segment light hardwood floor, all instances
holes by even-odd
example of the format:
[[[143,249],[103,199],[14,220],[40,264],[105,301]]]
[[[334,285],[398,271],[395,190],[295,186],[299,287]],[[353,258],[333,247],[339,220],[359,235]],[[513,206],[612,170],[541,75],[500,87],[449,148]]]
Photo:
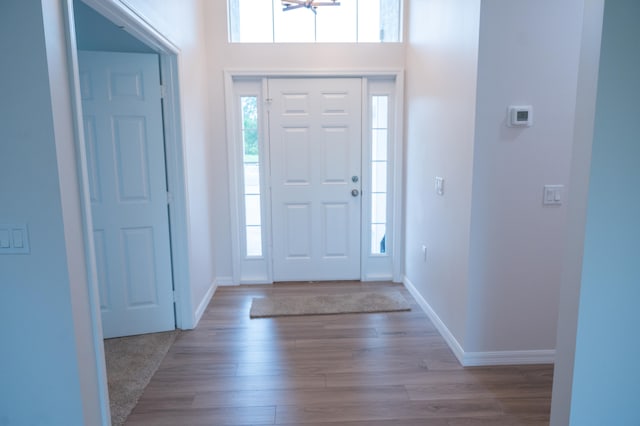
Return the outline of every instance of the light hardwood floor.
[[[196,330],[181,333],[148,386],[125,425],[219,425],[393,426],[548,425],[553,371],[552,366],[519,366],[480,368],[462,368],[432,324],[401,284],[343,282],[339,283],[304,283],[219,288]],[[249,311],[252,298],[273,294],[337,294],[374,288],[398,289],[412,305],[411,312],[249,319]]]

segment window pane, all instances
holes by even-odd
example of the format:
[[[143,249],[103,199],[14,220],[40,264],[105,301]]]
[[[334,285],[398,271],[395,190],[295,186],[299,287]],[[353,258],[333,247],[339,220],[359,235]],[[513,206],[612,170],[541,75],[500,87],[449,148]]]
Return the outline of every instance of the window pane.
[[[379,1],[367,1],[362,3],[358,9],[358,42],[380,42],[380,6]]]
[[[257,129],[243,129],[244,153],[245,161],[256,161],[258,153],[258,133]]]
[[[386,254],[386,249],[385,244],[386,240],[387,188],[387,170],[388,166],[387,162],[388,140],[388,103],[389,99],[387,95],[371,96],[371,99],[371,174],[372,184],[371,205],[371,225],[372,229],[371,238],[371,254]]]
[[[257,101],[257,97],[252,96],[250,97],[241,97],[243,141],[243,154],[245,162],[258,162],[259,139],[258,124]]]
[[[245,194],[260,194],[260,188],[259,167],[258,163],[244,163],[244,174]]]
[[[386,253],[386,225],[374,224],[372,225],[371,240],[371,254],[382,254]]]
[[[230,15],[229,19],[230,25],[231,41],[248,43],[257,42],[273,42],[273,30],[272,7],[271,2],[263,0],[229,0],[229,7]]]
[[[400,0],[342,0],[339,6],[327,5],[319,6],[316,10],[317,14],[304,7],[294,9],[283,12],[282,0],[228,0],[230,41],[236,42],[400,42]]]
[[[372,125],[373,129],[388,129],[388,96],[372,96]]]
[[[261,226],[246,226],[246,236],[247,256],[251,256],[255,257],[262,256],[262,243]]]
[[[387,161],[387,139],[388,135],[386,129],[381,129],[377,130],[372,130],[372,161]]]
[[[241,118],[243,153],[244,200],[246,241],[246,255],[249,257],[262,256],[261,213],[260,178],[259,150],[258,101],[257,96],[240,97],[241,109]]]
[[[372,194],[372,210],[371,215],[373,224],[386,224],[386,209],[387,205],[386,200],[387,197],[386,194]]]
[[[387,162],[372,162],[372,192],[376,193],[387,192]]]
[[[400,33],[400,0],[380,0],[380,25],[379,42],[398,42],[401,40]]]
[[[243,113],[243,128],[257,128],[257,97],[253,96],[249,96],[247,97],[241,97],[241,101]]]
[[[251,225],[256,226],[261,225],[260,197],[259,195],[245,195],[245,207],[246,225],[249,226]]]
[[[343,0],[340,6],[334,6],[320,7],[316,16],[316,42],[357,42],[357,29],[355,24],[357,17],[357,2],[352,0],[345,1]]]
[[[311,11],[304,8],[294,9],[296,10],[283,11],[281,0],[273,0],[274,16],[274,42],[315,42],[315,16]],[[261,1],[267,2],[266,0]]]

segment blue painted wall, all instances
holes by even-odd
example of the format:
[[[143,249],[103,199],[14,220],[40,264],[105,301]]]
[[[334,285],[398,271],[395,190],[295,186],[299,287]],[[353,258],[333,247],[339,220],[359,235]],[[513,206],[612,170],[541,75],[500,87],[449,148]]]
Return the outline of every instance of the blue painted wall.
[[[640,27],[640,3],[636,0],[615,0],[606,2],[605,9],[589,196],[581,294],[579,312],[571,416],[571,426],[605,425],[634,426],[640,425],[640,142]]]
[[[28,223],[31,253],[20,255],[0,255],[0,323],[2,327],[0,355],[0,425],[80,425],[84,422],[71,300],[70,280],[67,264],[62,205],[59,183],[59,175],[66,172],[58,169],[57,155],[53,124],[51,94],[43,22],[43,0],[3,0],[0,4],[0,51],[3,57],[0,63],[0,223]]]
[[[110,21],[79,0],[73,0],[77,42],[78,49],[83,50],[109,51],[118,52],[141,53],[155,53],[153,50],[132,36],[124,30],[119,28]]]

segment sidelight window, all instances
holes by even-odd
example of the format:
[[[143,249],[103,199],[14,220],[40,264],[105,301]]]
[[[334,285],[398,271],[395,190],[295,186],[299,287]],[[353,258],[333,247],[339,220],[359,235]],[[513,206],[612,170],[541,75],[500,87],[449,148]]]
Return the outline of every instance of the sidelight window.
[[[389,100],[387,95],[381,96],[372,96],[371,101],[371,222],[371,254],[386,254],[387,214],[387,200],[388,186],[387,182],[389,125],[388,112]]]
[[[242,123],[243,160],[244,198],[246,246],[245,255],[249,257],[259,257],[263,255],[262,248],[261,199],[260,188],[260,162],[258,116],[258,105],[256,96],[244,96],[240,99]]]

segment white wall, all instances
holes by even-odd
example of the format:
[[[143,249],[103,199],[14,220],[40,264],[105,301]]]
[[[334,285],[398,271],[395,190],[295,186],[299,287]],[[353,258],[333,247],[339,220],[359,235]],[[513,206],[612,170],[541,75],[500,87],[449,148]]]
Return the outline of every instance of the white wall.
[[[542,203],[543,185],[562,184],[568,189],[571,160],[583,7],[583,0],[541,0],[533,2],[525,0],[492,0],[482,2],[474,158],[473,189],[469,275],[468,338],[465,342],[465,351],[476,352],[526,350],[553,350],[556,344],[557,308],[564,252],[566,204],[560,207],[544,207]],[[533,105],[534,126],[526,129],[505,127],[507,106],[511,105]]]
[[[216,207],[219,202],[212,189],[217,179],[215,168],[216,154],[213,148],[218,141],[224,141],[224,134],[213,126],[208,89],[212,76],[207,67],[209,35],[206,29],[212,24],[204,19],[204,0],[120,0],[147,21],[180,48],[180,59],[179,63],[184,155],[186,172],[189,255],[190,262],[189,267],[192,305],[195,311],[210,293],[211,287],[215,280],[214,246],[219,247],[214,226],[218,221]],[[222,246],[221,250],[228,250],[228,246]]]
[[[91,327],[91,307],[98,308],[94,300],[91,304],[82,231],[82,211],[76,169],[73,124],[65,46],[64,7],[61,1],[4,1],[0,7],[0,48],[7,58],[0,69],[0,115],[1,119],[0,156],[3,165],[0,169],[0,223],[28,223],[31,250],[29,254],[0,256],[1,285],[0,320],[3,324],[3,349],[0,355],[0,395],[0,423],[10,425],[26,424],[35,425],[62,424],[74,425],[97,424],[108,419],[108,413],[100,411],[98,396],[104,383],[104,371],[96,363],[101,347],[99,338],[93,335]]]
[[[544,184],[563,184],[568,198],[582,24],[583,0],[557,1],[494,0],[484,1],[410,0],[407,56],[406,270],[406,278],[443,323],[445,334],[454,339],[464,363],[550,361],[556,341],[557,309],[564,254],[566,207],[543,208],[542,197]],[[534,106],[534,126],[527,129],[506,128],[506,112],[509,104],[529,104]],[[445,195],[435,196],[433,185],[435,175],[445,178]],[[421,245],[427,245],[427,262],[423,261]]]
[[[211,214],[215,217],[214,230],[216,248],[215,259],[217,275],[221,282],[230,283],[232,275],[229,194],[229,178],[227,165],[226,134],[226,121],[223,70],[268,71],[311,71],[366,70],[395,70],[402,69],[404,65],[404,46],[400,44],[361,44],[232,44],[228,43],[226,1],[206,1],[206,18],[208,29],[209,53],[209,94],[212,104],[211,114],[207,117],[214,131],[211,148],[212,196],[216,201]]]
[[[405,239],[405,275],[441,319],[460,345],[464,345],[467,316],[469,232],[471,208],[472,174],[480,8],[480,1],[454,0],[414,0],[408,2],[408,27],[406,61],[406,112]],[[437,196],[434,190],[434,176],[445,177],[445,196]],[[423,261],[422,244],[427,246],[427,262]]]
[[[595,110],[604,0],[587,0],[585,7],[576,112],[570,183],[571,193],[567,203],[567,218],[565,252],[562,280],[560,291],[556,350],[551,415],[551,426],[568,426],[570,414],[577,322],[586,216],[592,141]]]

